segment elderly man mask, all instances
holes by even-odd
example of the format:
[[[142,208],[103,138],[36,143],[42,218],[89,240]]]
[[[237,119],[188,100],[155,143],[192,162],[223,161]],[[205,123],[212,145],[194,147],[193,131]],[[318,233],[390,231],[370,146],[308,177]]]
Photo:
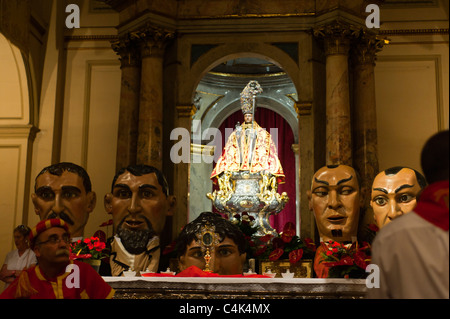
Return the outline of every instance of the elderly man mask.
[[[426,185],[426,180],[420,173],[410,168],[404,167],[393,167],[379,173],[375,178],[372,187],[371,200],[370,204],[373,209],[375,222],[380,229],[393,219],[413,210],[417,204],[417,197],[421,191]]]
[[[112,276],[120,275],[124,269],[131,266],[136,271],[148,269],[154,271],[158,270],[160,252],[159,247],[159,238],[165,226],[166,217],[172,214],[175,203],[175,198],[169,194],[168,185],[162,173],[154,167],[143,165],[132,165],[118,171],[113,181],[112,192],[105,195],[104,203],[106,212],[112,215],[114,230],[116,234],[112,243],[111,262]]]
[[[360,210],[362,203],[362,196],[360,196],[360,188],[357,174],[353,168],[345,165],[339,165],[337,166],[326,166],[321,168],[314,174],[311,189],[308,193],[309,203],[310,210],[314,212],[315,217],[321,241],[325,241],[332,240],[340,242],[356,240]]]

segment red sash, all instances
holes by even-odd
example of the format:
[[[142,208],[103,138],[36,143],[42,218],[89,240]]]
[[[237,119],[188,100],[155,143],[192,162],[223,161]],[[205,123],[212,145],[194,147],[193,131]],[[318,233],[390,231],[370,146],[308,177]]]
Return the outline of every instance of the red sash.
[[[430,185],[425,188],[420,196],[420,198],[414,212],[429,222],[442,229],[445,231],[449,231],[449,180],[436,182]]]

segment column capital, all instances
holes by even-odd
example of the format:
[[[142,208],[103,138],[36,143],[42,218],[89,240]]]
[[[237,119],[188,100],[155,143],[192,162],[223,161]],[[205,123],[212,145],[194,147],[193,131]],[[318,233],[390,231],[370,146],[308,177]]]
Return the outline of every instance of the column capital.
[[[134,66],[140,66],[140,53],[137,46],[136,42],[131,39],[129,34],[127,34],[114,41],[111,41],[111,46],[114,51],[120,56],[119,60],[121,61],[121,68],[125,67]]]
[[[325,55],[347,55],[350,47],[350,40],[354,37],[355,33],[359,30],[356,26],[346,23],[339,21],[334,21],[334,22],[321,26],[317,27],[313,29],[313,33],[315,37],[324,39],[325,49]]]
[[[131,32],[130,35],[131,39],[139,41],[141,46],[141,53],[142,57],[155,56],[162,56],[164,52],[165,47],[170,40],[174,38],[176,32],[169,30],[149,24],[148,24],[136,31]]]
[[[352,59],[354,63],[358,65],[365,64],[375,64],[376,58],[376,53],[382,50],[385,43],[385,39],[379,39],[376,34],[367,32],[366,30],[360,30],[359,35],[355,39],[354,45],[352,47]]]

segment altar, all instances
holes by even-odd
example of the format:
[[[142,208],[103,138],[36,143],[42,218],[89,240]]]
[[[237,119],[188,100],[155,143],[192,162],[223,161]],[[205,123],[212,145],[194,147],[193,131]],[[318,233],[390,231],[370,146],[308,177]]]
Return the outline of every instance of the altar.
[[[308,278],[258,278],[202,277],[102,277],[116,292],[114,298],[119,299],[360,299],[364,298],[367,289],[365,279],[330,279]]]

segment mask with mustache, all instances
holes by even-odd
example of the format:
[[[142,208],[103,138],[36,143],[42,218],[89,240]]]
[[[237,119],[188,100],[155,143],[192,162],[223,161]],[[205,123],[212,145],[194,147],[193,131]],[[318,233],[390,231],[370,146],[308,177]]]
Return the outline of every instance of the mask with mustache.
[[[143,253],[146,249],[148,242],[152,238],[156,235],[149,220],[144,217],[143,218],[148,225],[148,229],[140,230],[132,230],[122,227],[125,220],[125,217],[119,225],[117,230],[117,234],[126,250],[130,253],[137,255]]]
[[[51,214],[47,216],[47,219],[59,218],[63,220],[69,224],[70,225],[74,225],[74,222],[72,220],[66,213],[62,212],[58,214],[54,212],[51,213]]]

